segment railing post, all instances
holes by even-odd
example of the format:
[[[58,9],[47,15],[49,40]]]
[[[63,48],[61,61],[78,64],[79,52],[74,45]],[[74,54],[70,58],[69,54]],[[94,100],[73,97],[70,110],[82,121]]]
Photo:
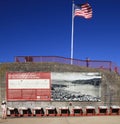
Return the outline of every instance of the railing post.
[[[89,66],[90,59],[88,58],[86,58],[86,67],[90,67]]]
[[[112,70],[112,62],[110,60],[110,64],[109,67],[110,65],[109,69],[111,73]]]

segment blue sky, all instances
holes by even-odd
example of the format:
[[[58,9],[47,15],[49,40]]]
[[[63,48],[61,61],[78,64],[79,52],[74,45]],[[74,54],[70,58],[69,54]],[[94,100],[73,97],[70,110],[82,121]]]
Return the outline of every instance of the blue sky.
[[[72,0],[0,0],[0,62],[14,62],[14,57],[17,56],[60,56],[70,58],[71,50],[71,32],[72,4]],[[89,20],[79,17],[75,17],[74,22],[74,58],[84,60],[87,56],[92,60],[109,60],[114,62],[118,65],[120,65],[119,53],[120,43],[120,9],[119,4],[120,6],[120,0],[75,0],[75,4],[88,2],[91,6],[93,10],[93,18]]]

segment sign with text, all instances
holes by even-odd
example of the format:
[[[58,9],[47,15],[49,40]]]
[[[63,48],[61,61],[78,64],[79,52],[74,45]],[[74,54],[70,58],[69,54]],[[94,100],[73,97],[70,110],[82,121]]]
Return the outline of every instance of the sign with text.
[[[82,101],[80,102],[87,101],[95,102],[97,101],[101,101],[101,82],[102,78],[101,73],[97,72],[12,72],[14,73],[11,72],[7,73],[7,100],[10,101],[26,100],[27,101],[31,100],[31,101],[35,100],[36,101],[59,101],[57,102],[66,101]]]
[[[7,99],[10,100],[14,100],[12,101],[17,100],[50,100],[51,98],[51,75],[50,73],[38,72],[25,72],[27,73],[21,72],[14,72],[12,73],[7,73]]]

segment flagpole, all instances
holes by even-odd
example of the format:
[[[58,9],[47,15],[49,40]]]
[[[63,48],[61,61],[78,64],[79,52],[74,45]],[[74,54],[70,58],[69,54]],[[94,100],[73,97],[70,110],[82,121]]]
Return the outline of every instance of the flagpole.
[[[74,43],[73,45],[74,41],[74,0],[72,0],[72,25],[71,38],[71,64],[73,64],[73,49]]]

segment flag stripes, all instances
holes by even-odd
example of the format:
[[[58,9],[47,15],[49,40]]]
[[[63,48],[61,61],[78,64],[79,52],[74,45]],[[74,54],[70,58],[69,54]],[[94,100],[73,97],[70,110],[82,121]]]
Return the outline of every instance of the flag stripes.
[[[92,18],[92,10],[91,6],[87,3],[83,4],[79,5],[81,4],[76,4],[74,8],[74,16],[80,16],[85,18],[88,19]]]

